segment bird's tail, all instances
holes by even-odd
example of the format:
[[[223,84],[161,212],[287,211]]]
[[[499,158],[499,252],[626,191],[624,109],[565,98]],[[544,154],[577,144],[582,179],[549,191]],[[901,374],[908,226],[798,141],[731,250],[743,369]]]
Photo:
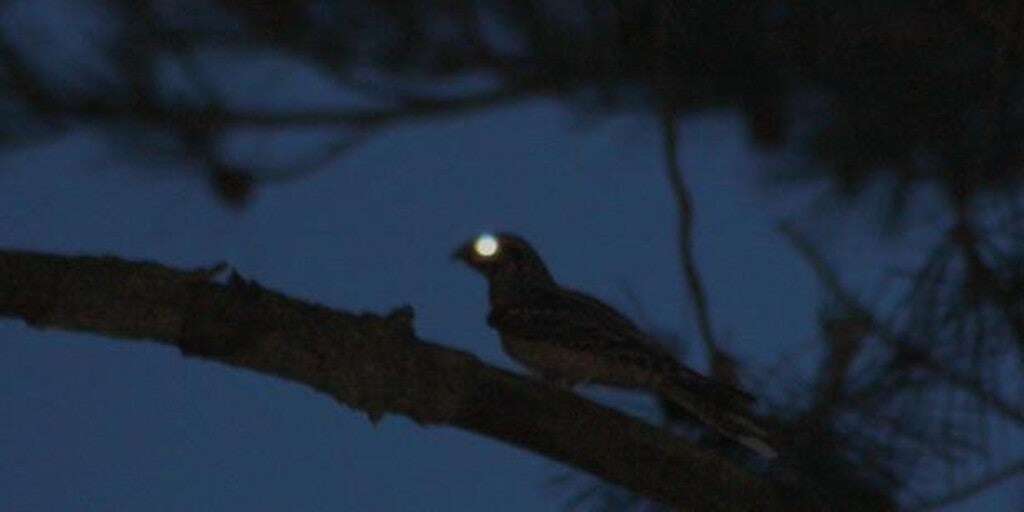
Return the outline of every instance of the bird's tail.
[[[777,452],[770,441],[770,434],[747,413],[754,398],[742,391],[692,372],[684,372],[668,379],[659,387],[658,392],[668,401],[682,408],[722,435],[754,451],[763,457],[771,459],[777,457]]]

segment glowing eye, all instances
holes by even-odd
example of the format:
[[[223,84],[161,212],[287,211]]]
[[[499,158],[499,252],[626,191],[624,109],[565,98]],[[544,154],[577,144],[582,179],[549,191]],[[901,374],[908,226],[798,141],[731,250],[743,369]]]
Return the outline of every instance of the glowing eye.
[[[474,243],[474,251],[479,255],[485,257],[490,257],[497,253],[499,245],[497,239],[490,235],[485,234],[478,237]]]

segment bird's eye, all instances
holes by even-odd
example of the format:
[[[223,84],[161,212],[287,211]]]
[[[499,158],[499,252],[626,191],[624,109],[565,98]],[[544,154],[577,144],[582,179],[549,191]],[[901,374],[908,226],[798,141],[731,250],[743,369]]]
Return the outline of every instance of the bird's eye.
[[[498,251],[499,245],[496,238],[487,234],[485,234],[478,237],[474,243],[473,247],[477,255],[484,257],[490,257],[495,255]]]

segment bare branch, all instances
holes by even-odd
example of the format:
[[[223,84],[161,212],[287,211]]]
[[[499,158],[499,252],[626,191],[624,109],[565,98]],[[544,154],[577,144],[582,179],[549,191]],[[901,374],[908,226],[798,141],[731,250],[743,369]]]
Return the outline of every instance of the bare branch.
[[[826,288],[846,307],[856,316],[864,319],[873,334],[877,335],[880,340],[899,353],[912,358],[914,364],[930,372],[944,381],[969,394],[974,398],[1007,419],[1024,427],[1024,407],[1005,400],[993,389],[972,376],[964,375],[921,349],[914,347],[893,333],[880,322],[873,313],[845,288],[836,274],[812,245],[794,227],[784,224],[779,228],[810,265]]]
[[[145,121],[160,124],[184,125],[191,124],[221,126],[227,124],[255,126],[287,127],[291,126],[318,127],[348,126],[362,129],[375,128],[399,122],[404,122],[436,116],[451,116],[520,99],[535,91],[525,87],[521,89],[498,88],[494,91],[454,98],[435,98],[423,97],[407,98],[400,106],[330,111],[322,110],[304,112],[230,111],[217,108],[197,108],[184,105],[176,105],[172,108],[163,109],[157,105],[151,105],[151,110],[140,112],[129,105],[111,105],[98,103],[61,105],[49,108],[53,113],[80,121],[123,121],[141,119]]]
[[[264,288],[233,273],[225,285],[212,281],[218,270],[179,271],[158,264],[130,262],[112,257],[70,257],[15,251],[0,251],[0,313],[40,328],[56,328],[135,340],[148,339],[179,347],[185,355],[206,358],[307,384],[348,406],[366,412],[373,421],[388,413],[405,415],[423,425],[448,425],[497,439],[578,468],[682,510],[815,510],[821,507],[738,468],[722,456],[697,447],[679,437],[555,387],[483,364],[472,355],[418,339],[413,330],[411,308],[402,308],[386,316],[347,313],[296,300]]]

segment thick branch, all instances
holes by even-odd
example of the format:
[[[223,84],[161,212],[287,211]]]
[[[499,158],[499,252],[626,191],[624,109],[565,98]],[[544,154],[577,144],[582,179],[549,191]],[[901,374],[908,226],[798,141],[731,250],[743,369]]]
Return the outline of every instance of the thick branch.
[[[125,339],[147,339],[177,346],[187,355],[206,358],[302,382],[375,419],[386,413],[405,415],[422,424],[448,425],[494,438],[584,470],[675,507],[688,510],[810,510],[813,506],[738,468],[725,459],[671,434],[562,390],[483,364],[472,355],[418,339],[412,328],[412,310],[404,307],[384,317],[370,314],[355,315],[285,297],[232,274],[225,285],[213,281],[217,269],[184,272],[151,263],[129,262],[112,257],[68,257],[16,251],[0,251],[0,315],[24,320],[32,326],[87,332]]]

